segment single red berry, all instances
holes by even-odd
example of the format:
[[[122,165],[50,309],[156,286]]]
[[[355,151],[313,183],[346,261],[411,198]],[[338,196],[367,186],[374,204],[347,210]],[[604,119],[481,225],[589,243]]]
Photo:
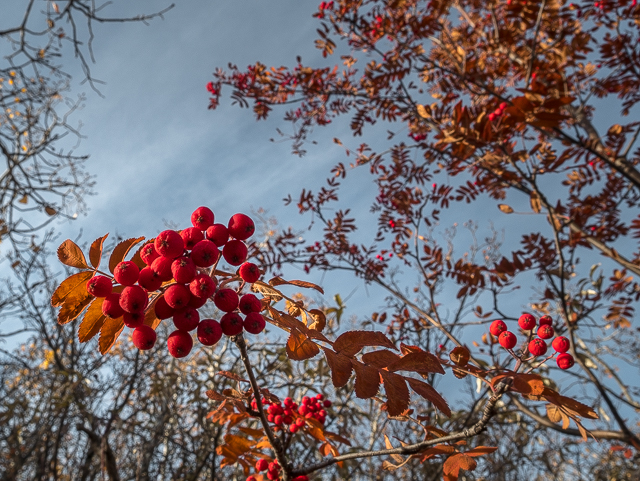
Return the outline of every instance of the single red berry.
[[[309,480],[308,476],[304,475],[301,475],[296,477],[291,481],[309,481]]]
[[[165,292],[164,296],[168,305],[175,309],[186,307],[190,300],[191,294],[189,290],[185,285],[181,284],[176,284],[169,286]]]
[[[539,320],[539,324],[540,326],[547,325],[552,325],[553,321],[551,317],[547,315],[543,315]]]
[[[197,243],[191,251],[191,258],[196,266],[201,267],[209,267],[215,264],[220,254],[216,245],[209,240],[205,239]]]
[[[257,481],[257,477],[256,479],[255,477],[250,475],[246,479],[246,481]]]
[[[501,110],[505,110],[508,106],[509,105],[505,102],[501,102],[503,103],[500,103],[499,108]]]
[[[501,320],[494,320],[490,326],[490,333],[495,336],[498,336],[503,332],[507,331],[507,327],[505,323]]]
[[[488,120],[491,121],[493,121],[495,118],[495,113],[490,113],[488,116]]]
[[[161,256],[156,250],[153,242],[149,242],[143,246],[140,250],[140,257],[144,263],[148,266],[152,264],[154,260]]]
[[[524,330],[529,330],[533,329],[536,325],[536,320],[534,316],[528,313],[524,313],[526,314],[521,315],[518,321],[519,326]]]
[[[242,318],[238,313],[230,312],[221,317],[220,323],[223,333],[228,336],[233,336],[237,335],[241,333],[243,329],[243,322]]]
[[[163,282],[159,275],[150,267],[144,267],[140,272],[138,281],[139,285],[148,291],[151,292],[158,290],[161,286]]]
[[[544,355],[547,351],[547,345],[541,338],[535,338],[529,342],[528,348],[529,352],[534,356],[540,356]]]
[[[332,403],[330,400],[325,400],[323,403],[323,405],[326,409],[327,408],[331,407]]]
[[[279,425],[281,425],[283,422],[283,416],[279,415],[276,415],[274,418],[274,424]]]
[[[191,331],[197,328],[200,320],[198,311],[195,309],[190,307],[186,307],[175,311],[173,318],[174,325],[178,330]]]
[[[165,230],[158,235],[155,240],[154,243],[156,250],[161,256],[167,257],[173,259],[182,255],[184,250],[184,242],[181,236],[176,231],[170,230]]]
[[[560,353],[564,353],[568,351],[570,347],[570,343],[569,339],[563,336],[558,336],[560,337],[555,338],[552,343],[552,346],[555,351]]]
[[[87,292],[91,295],[95,297],[107,297],[112,291],[113,286],[111,281],[108,277],[99,275],[93,277],[87,282],[86,287]]]
[[[139,268],[134,262],[130,261],[121,261],[114,269],[114,277],[117,282],[122,285],[127,286],[131,286],[135,284],[138,280],[139,274]]]
[[[286,415],[286,412],[283,418],[283,423],[288,425],[292,423],[293,421],[292,416],[290,415]]]
[[[301,416],[304,416],[309,412],[307,406],[303,404],[303,405],[299,407],[298,412]]]
[[[324,399],[324,395],[322,393],[318,393],[315,397],[316,400],[321,401]]]
[[[123,321],[126,326],[134,329],[143,325],[144,323],[145,316],[143,312],[138,312],[134,313],[124,312],[123,317]]]
[[[192,295],[198,298],[204,298],[205,300],[213,295],[215,291],[216,287],[216,281],[208,275],[204,274],[199,274],[192,280],[189,286],[189,289]]]
[[[202,206],[194,211],[191,216],[191,222],[194,227],[203,231],[210,227],[214,222],[214,213],[208,207]]]
[[[159,297],[154,306],[154,311],[157,318],[162,320],[172,317],[175,311],[172,307],[168,305],[164,296],[164,295]]]
[[[249,283],[253,283],[257,281],[260,277],[261,273],[257,265],[249,262],[246,262],[240,266],[239,271],[240,276],[245,282]]]
[[[155,344],[157,337],[156,332],[149,326],[143,325],[136,328],[135,329],[132,334],[132,339],[133,343],[138,349],[143,350],[148,350],[152,348]]]
[[[238,307],[239,303],[239,299],[237,294],[234,290],[225,288],[217,291],[214,296],[214,302],[217,307],[222,311],[227,312],[232,312]]]
[[[261,314],[252,312],[252,313],[247,314],[243,322],[244,330],[252,334],[258,334],[263,331],[266,325],[265,319]]]
[[[208,300],[208,298],[201,298],[197,297],[192,294],[189,301],[188,306],[188,307],[192,307],[196,309],[198,309],[206,304]]]
[[[504,331],[506,332],[501,333],[498,339],[500,345],[506,349],[511,349],[516,346],[517,342],[517,337],[513,333],[509,331]]]
[[[221,247],[225,245],[229,238],[229,232],[226,226],[222,224],[214,224],[206,230],[206,238],[215,243],[217,247]]]
[[[269,471],[274,471],[278,472],[281,469],[276,459],[273,462],[269,463],[268,468]]]
[[[301,427],[305,425],[305,421],[304,418],[300,418],[296,419],[296,425],[299,427]]]
[[[255,226],[253,220],[245,214],[238,213],[231,217],[228,226],[228,230],[230,235],[236,239],[241,240],[245,240],[252,236],[255,230]]]
[[[197,273],[197,268],[195,264],[192,259],[186,256],[182,256],[174,260],[172,263],[171,269],[173,277],[177,282],[183,284],[187,284],[191,282],[195,277]]]
[[[204,235],[201,230],[195,227],[190,227],[181,231],[180,234],[184,242],[185,249],[191,250],[196,244],[204,239]]]
[[[304,396],[301,401],[303,405],[308,405],[310,400],[311,399],[307,396]]]
[[[158,275],[162,282],[165,282],[171,280],[173,275],[172,272],[172,267],[173,259],[167,257],[161,256],[154,260],[151,265],[151,269]]]
[[[279,471],[267,471],[267,478],[271,481],[276,481],[279,479],[280,475],[279,476]]]
[[[112,293],[105,297],[102,306],[102,311],[104,315],[110,318],[115,319],[120,317],[124,314],[124,310],[120,306],[119,302],[121,293]]]
[[[544,339],[548,339],[552,338],[555,334],[553,327],[549,325],[545,325],[539,327],[536,333],[539,338]]]
[[[259,459],[256,463],[255,467],[256,471],[261,472],[267,470],[269,462],[265,459]]]
[[[216,320],[210,319],[204,319],[198,324],[197,331],[197,337],[200,343],[207,346],[211,346],[217,343],[221,338],[223,333],[220,324]]]
[[[193,346],[193,340],[189,332],[185,331],[177,330],[170,334],[167,341],[168,350],[171,355],[176,358],[181,358],[187,356],[191,350]]]
[[[226,244],[223,248],[222,254],[227,263],[233,266],[238,266],[244,262],[247,258],[248,251],[246,245],[240,240],[235,240],[235,239],[226,243]]]
[[[141,287],[137,285],[132,286],[128,286],[123,289],[119,301],[122,308],[125,312],[134,313],[143,312],[148,303],[148,299],[147,292]]]
[[[294,434],[299,430],[299,428],[297,424],[291,424],[289,428],[289,431]]]
[[[574,359],[572,355],[568,353],[561,353],[556,357],[556,362],[559,368],[565,370],[563,369],[568,369],[572,367],[575,363]]]
[[[261,312],[261,304],[259,299],[255,295],[251,294],[245,294],[240,298],[239,303],[239,308],[242,313],[246,315],[252,312]]]

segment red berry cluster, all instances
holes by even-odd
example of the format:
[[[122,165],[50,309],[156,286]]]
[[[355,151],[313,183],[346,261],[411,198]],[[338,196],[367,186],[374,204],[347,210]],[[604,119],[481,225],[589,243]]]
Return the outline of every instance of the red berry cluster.
[[[548,347],[545,340],[553,338],[555,334],[552,324],[553,322],[551,317],[547,315],[541,317],[537,322],[534,316],[528,313],[524,313],[518,320],[519,327],[525,331],[532,331],[538,324],[538,327],[535,333],[537,337],[529,341],[528,350],[534,357],[546,355]],[[552,345],[557,354],[556,362],[559,368],[564,369],[570,369],[575,363],[573,356],[567,352],[570,347],[570,342],[565,336],[558,336],[553,340]],[[514,348],[517,343],[517,337],[512,332],[508,331],[506,324],[501,320],[497,320],[492,322],[490,329],[491,334],[498,337],[498,341],[502,347],[509,350]]]
[[[266,459],[261,459],[256,462],[255,468],[257,472],[262,472],[267,471],[267,478],[270,480],[276,480],[280,479],[280,474],[281,468],[279,465],[277,460],[270,461]],[[307,481],[310,479],[305,475],[294,477],[292,481]],[[250,476],[246,478],[246,481],[257,481],[254,476]]]
[[[266,399],[262,400],[263,406],[266,406],[267,420],[274,425],[273,428],[274,431],[286,430],[293,434],[306,427],[306,420],[312,418],[323,424],[326,422],[327,413],[325,409],[331,407],[332,402],[324,398],[324,395],[320,393],[313,397],[304,396],[299,406],[291,397],[286,397],[283,402],[270,402]],[[276,480],[280,478],[280,472],[281,468],[278,464],[277,460],[270,462],[266,459],[261,459],[257,461],[255,468],[257,472],[267,471],[267,478],[270,480]],[[293,478],[293,481],[308,481],[308,477],[304,475]],[[258,409],[256,400],[252,400],[251,406],[254,411]],[[246,481],[252,481],[257,478],[249,476]]]
[[[305,419],[314,418],[323,425],[326,421],[327,412],[322,408],[329,408],[333,403],[329,400],[325,400],[323,394],[318,394],[314,397],[303,396],[300,406],[289,397],[285,398],[284,403],[269,403],[266,399],[262,402],[267,405],[267,420],[275,425],[274,430],[287,429],[292,435],[305,426]],[[254,400],[251,405],[254,410],[257,410],[257,402]]]
[[[151,349],[155,345],[156,335],[155,330],[144,324],[145,310],[148,304],[150,293],[159,293],[154,308],[155,317],[162,320],[172,318],[176,330],[169,336],[167,343],[170,354],[175,357],[183,357],[189,354],[193,346],[191,331],[196,330],[197,337],[201,344],[208,346],[216,344],[224,334],[231,336],[238,335],[244,330],[253,334],[259,334],[265,327],[265,321],[260,312],[262,307],[258,298],[251,294],[239,296],[236,290],[226,287],[228,280],[219,285],[215,276],[211,274],[221,257],[232,266],[239,266],[238,277],[231,279],[251,283],[257,281],[261,275],[259,268],[251,262],[246,262],[248,251],[245,241],[255,232],[255,226],[251,218],[243,214],[233,214],[227,225],[214,223],[214,214],[208,207],[198,207],[191,216],[192,226],[180,231],[164,230],[153,241],[143,245],[139,252],[140,258],[145,265],[141,270],[134,261],[122,261],[114,268],[114,281],[122,287],[121,292],[113,292],[114,285],[109,277],[101,275],[94,276],[87,283],[87,292],[96,297],[103,297],[102,312],[109,318],[122,318],[125,325],[133,330],[132,341],[141,350]],[[219,322],[213,319],[201,319],[198,311],[210,298],[224,314]]]
[[[501,116],[506,108],[509,106],[506,102],[502,102],[496,110],[488,115],[488,120],[492,122],[493,121],[497,118]]]

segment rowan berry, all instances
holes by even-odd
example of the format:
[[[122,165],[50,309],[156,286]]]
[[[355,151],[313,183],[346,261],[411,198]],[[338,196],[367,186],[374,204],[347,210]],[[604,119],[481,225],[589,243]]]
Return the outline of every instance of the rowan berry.
[[[154,260],[151,265],[151,269],[158,275],[162,282],[165,282],[171,280],[173,275],[172,272],[172,265],[173,259],[167,257],[161,256]]]
[[[144,263],[148,266],[152,264],[154,260],[161,256],[156,250],[153,242],[150,242],[142,246],[140,250],[140,257]]]
[[[191,258],[195,265],[199,267],[209,267],[215,264],[220,254],[216,245],[209,240],[205,239],[197,243],[191,251]]]
[[[194,211],[191,216],[191,221],[193,226],[202,231],[206,230],[209,227],[214,224],[214,213],[208,208],[204,206],[201,206]]]
[[[571,368],[575,363],[574,359],[572,355],[568,353],[561,353],[556,357],[556,362],[559,368],[564,370],[567,369]]]
[[[273,462],[269,463],[268,468],[269,471],[279,471],[280,469],[280,467],[276,459]]]
[[[490,326],[490,333],[495,336],[498,336],[503,332],[507,331],[507,327],[505,323],[501,320],[494,320]]]
[[[194,308],[189,307],[185,307],[175,311],[173,318],[173,322],[175,326],[178,330],[191,331],[197,328],[200,320],[198,311]]]
[[[316,393],[315,399],[319,401],[322,401],[324,399],[324,395],[322,393],[318,393],[317,395]]]
[[[133,343],[138,349],[143,350],[148,350],[152,348],[155,344],[157,337],[155,330],[150,327],[151,326],[142,325],[134,329],[132,335],[132,339]]]
[[[120,306],[119,301],[120,297],[120,293],[112,293],[105,297],[102,306],[102,311],[105,316],[115,319],[120,317],[124,314],[124,310]]]
[[[192,259],[186,256],[183,256],[176,259],[172,262],[171,268],[173,277],[178,283],[185,284],[189,284],[195,277],[197,273],[197,269],[195,264]]]
[[[517,342],[517,338],[513,333],[509,331],[504,331],[506,332],[501,333],[498,339],[500,345],[506,349],[511,349],[516,346]]]
[[[123,289],[119,301],[120,305],[125,312],[132,313],[143,312],[148,303],[148,298],[147,293],[143,288],[138,285],[134,285],[132,286],[128,286]]]
[[[163,282],[159,275],[150,267],[144,267],[140,272],[138,280],[138,284],[145,289],[150,292],[156,291],[161,287]]]
[[[135,284],[138,280],[139,274],[139,268],[134,262],[130,261],[121,261],[114,269],[114,277],[117,282],[122,285],[127,286],[131,286]]]
[[[208,298],[201,298],[197,297],[192,294],[188,303],[188,307],[192,307],[193,308],[198,309],[206,304],[208,300]]]
[[[276,481],[279,479],[280,475],[279,476],[279,471],[267,471],[267,478],[271,481]]]
[[[232,216],[229,222],[228,227],[228,231],[230,235],[236,239],[240,240],[244,240],[252,236],[255,230],[255,226],[253,220],[245,214],[238,213]]]
[[[260,270],[257,265],[249,262],[246,262],[240,266],[239,271],[240,276],[245,282],[250,283],[254,283],[260,278],[261,274]]]
[[[296,477],[291,481],[309,481],[309,480],[308,476],[304,475],[301,475]]]
[[[189,289],[183,284],[176,284],[169,286],[165,292],[164,296],[168,305],[173,308],[176,309],[184,307],[189,303],[191,296]]]
[[[221,247],[225,245],[229,238],[229,232],[226,226],[222,224],[214,224],[206,230],[206,238],[215,243],[217,247]]]
[[[323,405],[326,409],[327,408],[331,407],[332,403],[330,400],[325,400],[323,403]]]
[[[303,418],[300,418],[296,419],[296,425],[299,427],[301,427],[305,425],[305,420]]]
[[[529,352],[534,356],[540,356],[544,355],[547,351],[547,345],[541,338],[535,338],[529,342],[528,348]]]
[[[228,336],[233,336],[237,335],[241,333],[243,329],[243,322],[242,318],[238,313],[230,312],[221,317],[220,323],[223,333]]]
[[[172,317],[175,311],[172,307],[168,305],[164,296],[164,295],[159,297],[155,303],[154,307],[154,311],[157,318],[162,320]]]
[[[216,281],[208,275],[204,274],[198,274],[191,282],[189,285],[189,289],[193,297],[204,298],[205,300],[213,295],[215,291],[216,287]]]
[[[223,333],[220,324],[216,320],[212,319],[204,319],[198,324],[197,331],[197,337],[200,343],[206,346],[211,346],[217,343],[221,338]]]
[[[250,313],[246,315],[243,324],[244,330],[252,334],[258,334],[263,331],[266,325],[265,319],[261,314],[257,313]]]
[[[99,275],[93,277],[87,282],[86,287],[87,292],[91,295],[95,297],[107,297],[112,291],[113,286],[111,281],[108,277]]]
[[[181,231],[180,234],[184,242],[185,249],[191,250],[196,244],[204,239],[204,235],[202,231],[195,227],[190,227]]]
[[[139,327],[144,324],[145,316],[143,312],[138,312],[134,313],[124,312],[123,317],[123,321],[125,325],[130,328],[135,328]]]
[[[227,263],[234,266],[238,266],[244,262],[247,258],[248,251],[246,245],[240,240],[235,240],[235,239],[226,243],[226,244],[223,248],[222,254]]]
[[[291,424],[289,428],[289,431],[294,434],[299,430],[299,428],[297,424]]]
[[[536,321],[534,316],[528,313],[524,313],[526,314],[521,315],[519,319],[518,318],[518,323],[521,329],[525,330],[525,331],[533,329],[536,325]]]
[[[242,313],[246,315],[252,312],[261,312],[261,304],[259,299],[255,295],[251,294],[245,294],[240,298],[239,303],[239,308]]]
[[[281,425],[283,422],[283,417],[280,415],[276,415],[274,418],[274,424],[279,425]]]
[[[560,337],[555,338],[552,343],[552,346],[555,351],[560,353],[564,353],[568,351],[570,347],[570,343],[569,339],[563,336],[558,336]]]
[[[232,312],[238,307],[239,303],[239,299],[237,294],[233,289],[224,288],[217,291],[214,296],[214,303],[221,311],[228,312]]]
[[[184,248],[184,242],[181,236],[176,231],[170,230],[165,230],[158,235],[155,240],[154,243],[156,250],[161,256],[167,257],[173,259],[182,255]]]
[[[191,336],[188,331],[177,330],[170,334],[167,340],[168,351],[173,357],[177,358],[181,358],[187,356],[191,350],[193,346],[193,340]]]
[[[261,472],[267,470],[269,462],[265,459],[259,459],[256,463],[255,467],[256,471]]]
[[[539,324],[540,326],[547,325],[552,325],[552,321],[553,322],[551,317],[547,315],[543,315],[539,320]]]
[[[549,325],[545,325],[539,327],[536,333],[539,338],[544,339],[549,339],[553,337],[555,333],[553,327]]]

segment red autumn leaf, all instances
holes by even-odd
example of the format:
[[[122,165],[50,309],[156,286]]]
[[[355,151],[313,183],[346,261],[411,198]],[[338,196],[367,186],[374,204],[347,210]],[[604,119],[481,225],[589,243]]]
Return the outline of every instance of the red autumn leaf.
[[[383,369],[380,373],[383,379],[384,386],[387,399],[386,403],[389,416],[394,417],[402,415],[408,408],[410,399],[409,391],[404,377],[384,370]]]
[[[355,383],[355,393],[358,398],[363,399],[367,399],[373,397],[378,393],[380,384],[380,375],[378,369],[358,362],[354,360],[352,364],[356,374]]]
[[[109,234],[104,235],[104,236],[97,239],[91,244],[89,253],[89,257],[91,265],[96,269],[99,267],[102,255],[104,241],[108,236]]]
[[[115,319],[107,318],[100,331],[99,342],[99,349],[101,354],[104,354],[108,352],[114,344],[123,330],[124,326],[123,318],[122,317]]]
[[[300,361],[312,358],[318,354],[320,350],[316,344],[309,339],[297,329],[293,328],[291,330],[289,338],[286,345],[286,351],[289,358],[293,360]]]
[[[401,371],[407,371],[416,372],[421,374],[434,373],[444,374],[444,370],[437,357],[430,353],[422,351],[424,352],[411,352],[407,354],[387,367],[390,372]]]
[[[298,280],[285,280],[280,277],[275,277],[269,281],[270,286],[289,285],[293,285],[299,287],[308,288],[312,288],[316,290],[322,294],[324,294],[323,289],[319,286],[310,282]]]
[[[341,387],[347,384],[352,372],[352,365],[350,359],[343,355],[326,348],[323,348],[327,362],[331,370],[332,377],[332,381],[335,387]]]
[[[442,413],[449,417],[451,416],[451,411],[445,399],[430,385],[422,381],[416,379],[406,378],[412,389],[423,398],[429,401]]]
[[[86,293],[86,283],[93,275],[93,271],[84,271],[75,274],[69,277],[62,282],[54,292],[51,298],[51,302],[52,306],[57,307],[61,305],[70,294],[77,290],[79,292],[84,290]]]
[[[71,267],[82,268],[89,268],[83,253],[79,246],[69,239],[67,239],[58,247],[57,253],[59,260],[64,264]]]
[[[395,346],[384,333],[371,331],[348,331],[339,336],[334,343],[334,348],[336,352],[340,352],[346,356],[352,356],[358,353],[363,348],[367,346],[377,346],[386,347],[392,349],[396,349]]]

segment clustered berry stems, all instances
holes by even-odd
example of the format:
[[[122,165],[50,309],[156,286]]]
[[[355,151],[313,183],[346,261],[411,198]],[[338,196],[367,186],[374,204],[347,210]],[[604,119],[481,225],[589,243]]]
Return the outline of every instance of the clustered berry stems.
[[[242,333],[231,338],[241,352],[241,358],[248,376],[251,385],[258,410],[260,420],[274,452],[276,458],[282,469],[282,473],[283,481],[290,481],[291,477],[292,469],[285,455],[285,450],[281,440],[277,438],[271,428],[267,419],[262,401],[261,391],[256,379],[252,368],[247,350],[246,344]]]
[[[486,402],[481,419],[471,427],[462,431],[450,435],[427,440],[414,444],[401,446],[397,448],[374,451],[366,451],[347,454],[331,458],[314,465],[295,470],[290,475],[295,476],[309,474],[327,467],[339,462],[354,459],[393,455],[411,455],[419,453],[433,445],[449,442],[453,442],[462,439],[470,438],[479,434],[484,430],[491,419],[495,414],[495,406],[498,401],[508,390],[511,383],[511,379],[506,379],[499,382],[495,389],[494,393]]]

